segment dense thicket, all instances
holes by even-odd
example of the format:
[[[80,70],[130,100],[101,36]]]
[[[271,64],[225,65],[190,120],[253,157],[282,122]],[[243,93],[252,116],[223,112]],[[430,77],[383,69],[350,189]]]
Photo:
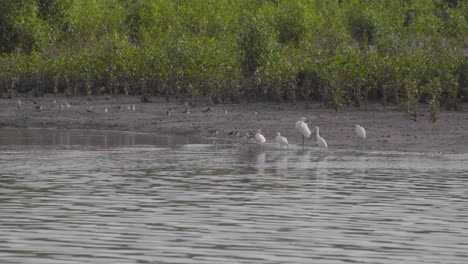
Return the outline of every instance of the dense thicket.
[[[105,0],[0,0],[0,87],[2,94],[10,96],[14,93],[32,92],[37,95],[49,92],[63,92],[69,95],[80,94],[124,93],[133,94],[192,97],[207,96],[215,102],[222,100],[238,100],[243,97],[270,98],[274,100],[321,100],[331,107],[339,108],[345,105],[364,105],[370,97],[387,103],[406,104],[410,113],[417,102],[428,102],[432,106],[445,105],[450,108],[456,108],[463,97],[468,98],[468,46],[468,1],[448,0],[343,0],[339,1],[305,0],[292,1],[288,0],[192,0]]]

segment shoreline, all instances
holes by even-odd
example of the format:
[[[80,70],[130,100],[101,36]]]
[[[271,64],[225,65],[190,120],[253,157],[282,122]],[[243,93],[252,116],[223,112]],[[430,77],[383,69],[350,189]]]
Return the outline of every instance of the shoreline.
[[[358,123],[367,130],[366,150],[412,152],[425,152],[455,154],[468,153],[468,104],[463,104],[461,111],[449,111],[441,110],[439,122],[433,123],[429,120],[427,109],[421,107],[419,120],[415,122],[399,107],[384,107],[377,103],[370,103],[367,110],[360,110],[353,107],[347,107],[340,111],[325,108],[319,103],[308,104],[302,101],[296,104],[286,103],[261,102],[232,104],[220,104],[212,106],[212,111],[207,111],[208,105],[201,103],[195,107],[186,107],[180,100],[173,99],[167,102],[162,98],[151,98],[152,103],[142,103],[139,96],[115,96],[110,100],[106,100],[104,96],[93,96],[87,105],[86,97],[77,97],[67,98],[62,95],[48,95],[38,98],[30,98],[20,97],[22,109],[17,109],[17,99],[0,99],[0,127],[21,127],[107,130],[165,134],[173,134],[206,138],[211,137],[236,140],[238,138],[227,135],[234,130],[239,130],[241,133],[261,129],[268,142],[273,141],[277,131],[288,138],[289,143],[300,145],[303,137],[294,129],[295,122],[302,116],[306,117],[311,131],[315,125],[320,126],[320,135],[327,140],[329,149],[350,149],[356,147],[356,137],[353,126]],[[306,141],[306,147],[316,147],[314,135]],[[60,104],[64,105],[66,101],[72,106],[68,109],[61,110]],[[35,109],[33,99],[44,108],[40,111]],[[174,109],[170,117],[166,112],[170,108]],[[127,110],[131,105],[135,105],[135,111]],[[219,135],[213,136],[211,130],[217,130]],[[188,108],[190,114],[182,113]],[[122,106],[122,110],[117,109],[118,104]],[[86,111],[91,105],[92,111]],[[103,112],[107,106],[108,112]]]

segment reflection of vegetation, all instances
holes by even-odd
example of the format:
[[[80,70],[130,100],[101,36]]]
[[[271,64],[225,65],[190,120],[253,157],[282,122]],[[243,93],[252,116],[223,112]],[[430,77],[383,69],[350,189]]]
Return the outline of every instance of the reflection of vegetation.
[[[149,169],[143,169],[142,171],[144,174],[144,176],[148,176],[154,173],[155,170],[153,169],[147,168]]]
[[[7,202],[12,199],[6,198],[0,198],[0,203],[5,202]]]
[[[16,92],[32,92],[38,95],[47,92],[63,92],[69,95],[113,93],[173,96],[186,96],[195,100],[200,96],[209,96],[215,103],[229,98],[236,100],[246,95],[283,100],[312,99],[325,101],[329,107],[340,108],[346,105],[365,106],[368,99],[381,99],[385,102],[413,106],[421,101],[438,100],[449,109],[457,109],[462,96],[468,94],[465,51],[468,28],[466,21],[467,1],[418,0],[408,1],[290,1],[286,0],[268,1],[219,1],[143,0],[135,1],[51,0],[45,1],[23,0],[14,1],[0,0],[0,92],[10,96]],[[437,98],[431,87],[434,79],[439,79],[443,90]]]
[[[8,184],[14,184],[16,183],[16,179],[3,179],[1,180],[0,181],[0,182]]]
[[[50,188],[43,187],[39,187],[23,186],[15,186],[16,189],[25,191],[34,192],[45,192],[49,191]]]
[[[226,175],[231,174],[233,170],[231,169],[224,168],[220,169],[216,169],[211,173],[214,175]]]

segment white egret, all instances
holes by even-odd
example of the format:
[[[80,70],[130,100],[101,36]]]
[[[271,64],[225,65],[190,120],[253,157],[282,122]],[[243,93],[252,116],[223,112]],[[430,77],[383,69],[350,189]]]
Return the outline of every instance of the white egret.
[[[284,147],[287,148],[289,146],[287,138],[286,138],[282,136],[281,136],[280,132],[277,132],[277,134],[275,138],[276,143],[279,145],[280,149]]]
[[[325,149],[327,149],[328,148],[326,140],[319,135],[319,127],[317,126],[315,126],[316,138],[317,144],[319,147],[322,153]]]
[[[296,122],[295,127],[296,130],[303,135],[303,148],[305,144],[305,138],[309,138],[311,136],[311,132],[307,124],[305,123],[306,119],[305,117],[301,117],[299,121]]]
[[[261,134],[262,131],[260,130],[259,129],[255,135],[255,141],[258,143],[262,144],[266,142],[266,141],[265,137]]]
[[[364,128],[358,124],[357,124],[353,127],[355,127],[355,131],[357,136],[357,149],[359,146],[361,141],[363,144],[365,139],[366,141],[366,132]]]

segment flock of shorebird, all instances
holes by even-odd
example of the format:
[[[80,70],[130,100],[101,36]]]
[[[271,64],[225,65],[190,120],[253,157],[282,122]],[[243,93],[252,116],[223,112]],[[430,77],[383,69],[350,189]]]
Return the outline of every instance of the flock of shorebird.
[[[305,117],[301,117],[295,124],[295,130],[301,134],[303,139],[302,142],[302,146],[305,147],[305,139],[310,137],[312,133],[307,123],[306,124],[307,119]],[[245,133],[244,138],[246,143],[253,143],[262,144],[266,143],[266,139],[261,130],[257,130],[257,133]],[[357,123],[354,127],[357,138],[357,148],[365,142],[366,136],[366,131],[363,127],[358,124]],[[316,142],[321,152],[329,148],[326,140],[320,136],[319,131],[320,131],[318,126],[314,127]],[[282,136],[280,132],[277,132],[274,141],[278,145],[280,149],[287,148],[289,145],[288,141],[286,137]],[[233,130],[229,135],[235,132]],[[239,133],[237,130],[237,134]]]
[[[52,103],[52,109],[56,109],[65,110],[71,108],[71,104],[67,101],[65,101],[61,103],[59,103],[54,99]],[[40,111],[44,110],[44,106],[37,101],[33,99],[32,102],[35,110]],[[86,109],[85,107],[86,112],[92,113],[96,111],[95,110],[94,107],[90,105],[88,101],[86,101]],[[17,99],[17,107],[18,111],[23,109],[23,104],[21,100],[22,99]],[[135,111],[137,109],[136,108],[134,104],[126,106],[127,110]],[[124,109],[123,105],[118,104],[115,108],[120,111]],[[108,112],[108,108],[107,103],[103,110],[106,114]],[[107,98],[106,96],[106,100],[111,100]]]
[[[306,124],[307,119],[305,117],[301,117],[295,124],[295,130],[302,135],[302,146],[305,147],[305,139],[311,137],[312,133],[307,123]],[[267,140],[260,129],[256,133],[248,132],[243,135],[244,141],[246,143],[266,144]],[[365,142],[366,138],[366,130],[357,123],[354,127],[357,138],[357,148]],[[326,140],[320,136],[319,127],[315,125],[314,129],[315,133],[316,142],[321,152],[329,148]],[[279,147],[281,149],[289,147],[288,139],[277,132],[274,141]],[[56,100],[52,100],[54,105],[61,110],[69,109],[72,106],[66,101],[63,103],[57,104]],[[43,106],[35,100],[31,100],[35,109],[39,111],[43,110]],[[235,136],[240,137],[241,135],[240,131],[235,130],[228,133],[229,136]],[[218,136],[218,129],[212,129],[208,131],[210,136]],[[94,112],[94,108],[86,101],[86,112]],[[166,115],[171,118],[174,111],[172,107],[166,111]],[[130,111],[135,111],[137,107],[133,104],[126,107]],[[17,107],[20,111],[22,108],[22,102],[19,98],[17,101]],[[190,114],[190,111],[186,102],[183,113]],[[212,112],[213,108],[211,106],[203,110],[203,113]],[[124,109],[119,103],[115,108],[120,111]],[[108,110],[107,104],[103,111],[107,114]],[[228,112],[224,108],[224,113],[226,116]],[[106,100],[110,100],[110,97],[106,97]],[[257,115],[257,112],[253,113]]]

